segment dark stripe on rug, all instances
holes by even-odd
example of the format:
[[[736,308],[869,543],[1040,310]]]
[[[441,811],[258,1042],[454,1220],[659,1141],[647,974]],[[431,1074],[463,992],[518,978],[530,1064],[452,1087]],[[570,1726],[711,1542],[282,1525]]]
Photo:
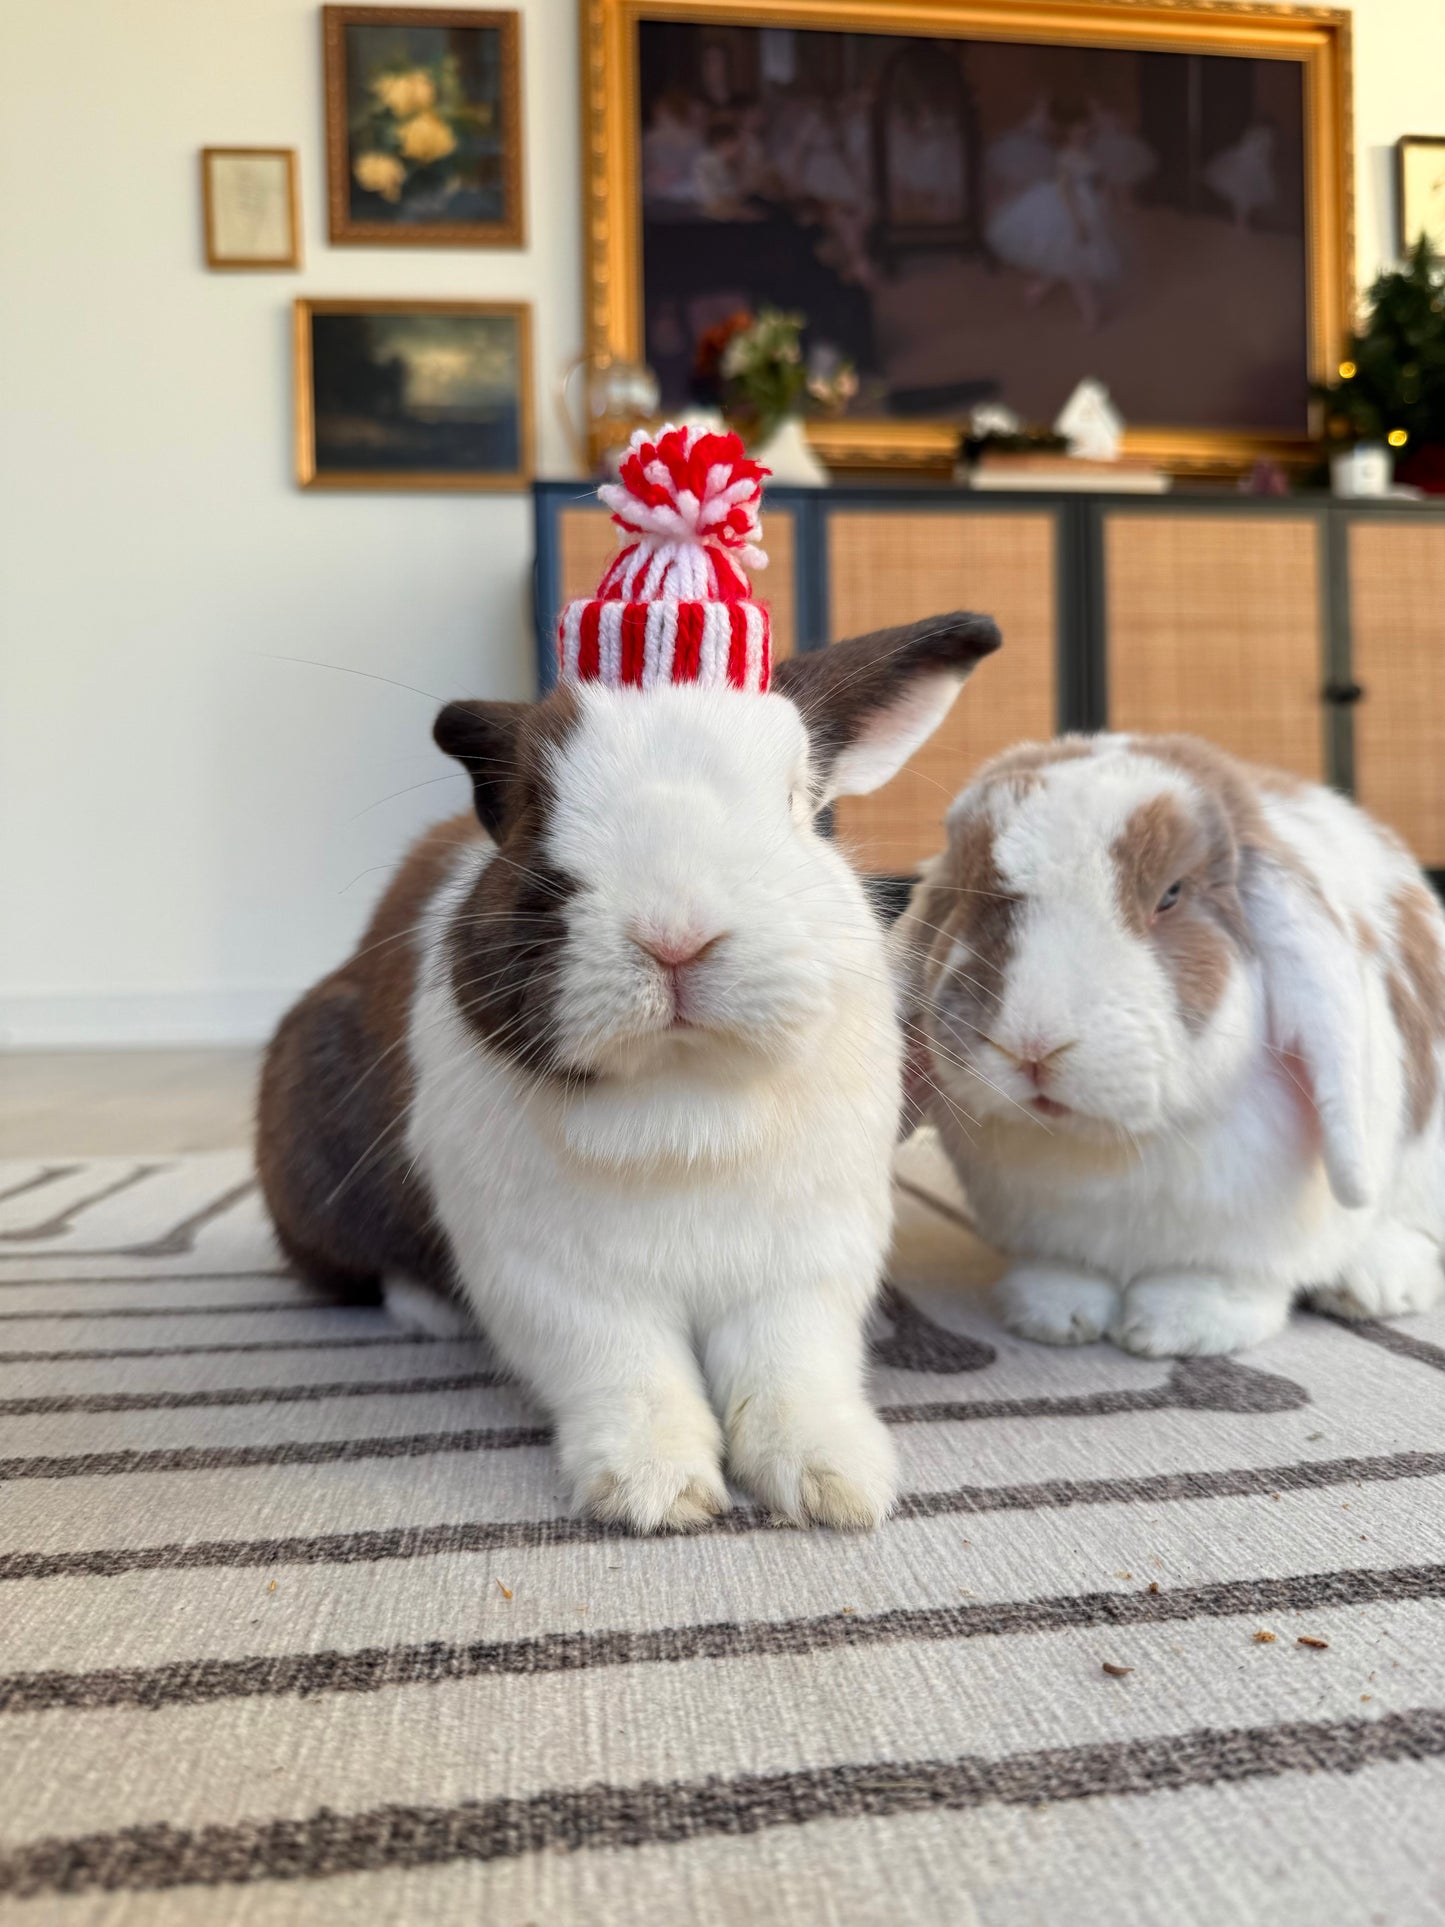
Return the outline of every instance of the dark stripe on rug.
[[[81,1454],[0,1458],[0,1482],[218,1471],[242,1468],[329,1464],[511,1449],[549,1444],[551,1435],[547,1427],[482,1428],[337,1440],[283,1441],[268,1445],[228,1446],[214,1445],[148,1449],[129,1449]]]
[[[1372,1321],[1355,1321],[1336,1319],[1336,1323],[1356,1336],[1395,1354],[1429,1366],[1445,1373],[1445,1349],[1395,1325]]]
[[[46,1166],[36,1175],[0,1191],[0,1204],[74,1174],[82,1167],[78,1164]]]
[[[241,1341],[208,1345],[182,1345],[146,1347],[78,1348],[50,1350],[0,1350],[0,1368],[15,1364],[115,1361],[164,1357],[314,1351],[332,1352],[381,1347],[410,1346],[469,1346],[470,1340],[432,1337],[423,1333],[397,1332],[380,1335],[308,1340]]]
[[[604,1783],[446,1806],[390,1805],[347,1815],[323,1807],[306,1817],[182,1828],[160,1823],[94,1834],[36,1840],[0,1857],[0,1892],[19,1897],[92,1891],[153,1891],[190,1885],[249,1884],[517,1858],[528,1854],[662,1846],[829,1820],[888,1818],[919,1812],[1133,1797],[1297,1774],[1352,1774],[1382,1763],[1435,1760],[1445,1752],[1445,1710],[1422,1708],[1369,1720],[1285,1723],[1270,1727],[1196,1730],[1144,1739],[1044,1749],[1010,1756],[827,1765],[792,1771],[615,1786]]]
[[[619,1666],[799,1656],[908,1642],[944,1642],[1104,1627],[1112,1628],[1436,1599],[1445,1596],[1445,1566],[1356,1569],[1162,1589],[1102,1592],[960,1606],[737,1623],[725,1622],[652,1630],[554,1633],[516,1640],[455,1644],[437,1640],[399,1646],[174,1662],[147,1668],[0,1675],[0,1715],[62,1708],[89,1711],[123,1706],[147,1710],[241,1698],[343,1695],[500,1676],[553,1674]]]
[[[296,1276],[286,1266],[272,1267],[258,1265],[243,1268],[193,1272],[136,1271],[128,1273],[72,1274],[0,1279],[0,1289],[40,1289],[50,1287],[95,1286],[118,1287],[140,1285],[147,1286],[278,1279],[291,1279]],[[52,1255],[27,1252],[13,1253],[0,1252],[0,1262],[18,1262],[35,1263]],[[65,1251],[62,1255],[66,1259],[113,1255]]]
[[[165,1163],[137,1165],[127,1174],[72,1204],[50,1218],[37,1224],[17,1229],[0,1231],[0,1240],[7,1242],[31,1242],[49,1240],[63,1236],[71,1227],[75,1219],[92,1206],[132,1188],[146,1178],[170,1168]]]
[[[355,1308],[325,1301],[292,1298],[284,1301],[265,1301],[196,1305],[65,1308],[56,1310],[0,1311],[0,1322],[39,1322],[158,1317],[192,1317],[260,1313],[270,1315],[304,1313],[322,1315],[342,1313]],[[70,1282],[85,1284],[97,1281],[79,1280]],[[151,1284],[155,1280],[127,1281]]]
[[[92,1255],[113,1255],[134,1258],[163,1258],[183,1255],[193,1250],[197,1234],[258,1190],[258,1181],[251,1176],[228,1189],[154,1239]]]
[[[369,1563],[384,1560],[532,1549],[636,1537],[624,1527],[566,1515],[542,1520],[472,1521],[260,1540],[219,1540],[53,1552],[29,1551],[0,1554],[0,1582],[66,1576],[114,1577],[132,1571],[309,1564]],[[977,1487],[902,1495],[891,1516],[893,1522],[1014,1510],[1045,1510],[1079,1505],[1146,1504],[1278,1495],[1348,1484],[1383,1483],[1445,1475],[1445,1453],[1409,1452],[1387,1456],[1093,1481],[1051,1481],[1032,1485]],[[775,1528],[770,1517],[754,1507],[736,1507],[691,1536],[740,1536]]]
[[[414,1457],[531,1445],[551,1439],[548,1428],[445,1431],[324,1442],[286,1441],[273,1446],[161,1448],[0,1460],[0,1481],[219,1469],[239,1465],[287,1465],[379,1457]],[[1224,1360],[1176,1362],[1165,1385],[1137,1392],[1112,1392],[1065,1398],[937,1403],[880,1408],[879,1416],[888,1424],[962,1421],[1014,1416],[1092,1416],[1178,1407],[1236,1411],[1279,1411],[1309,1402],[1299,1386]],[[0,1401],[0,1417],[188,1409],[472,1389],[506,1383],[504,1375],[492,1369],[440,1379],[247,1388],[214,1391],[51,1395]]]
[[[322,1400],[386,1396],[412,1396],[496,1387],[506,1382],[504,1375],[493,1368],[443,1376],[405,1379],[317,1382],[289,1385],[219,1388],[204,1390],[39,1395],[26,1398],[0,1398],[0,1418],[57,1415],[67,1413],[116,1413],[317,1402]]]
[[[1171,1409],[1266,1413],[1297,1409],[1310,1403],[1308,1391],[1292,1381],[1222,1356],[1174,1360],[1165,1383],[1158,1386],[1061,1397],[921,1403],[881,1407],[880,1416],[888,1423],[903,1424],[1023,1417],[1091,1416]]]

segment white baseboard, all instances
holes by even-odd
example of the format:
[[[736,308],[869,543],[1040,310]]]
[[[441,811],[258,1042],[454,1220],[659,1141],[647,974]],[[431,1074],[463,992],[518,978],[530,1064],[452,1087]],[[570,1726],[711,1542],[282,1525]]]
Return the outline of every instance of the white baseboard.
[[[259,1044],[267,1039],[281,1015],[300,994],[300,987],[256,987],[233,989],[126,992],[46,992],[0,991],[0,1048],[122,1048]]]

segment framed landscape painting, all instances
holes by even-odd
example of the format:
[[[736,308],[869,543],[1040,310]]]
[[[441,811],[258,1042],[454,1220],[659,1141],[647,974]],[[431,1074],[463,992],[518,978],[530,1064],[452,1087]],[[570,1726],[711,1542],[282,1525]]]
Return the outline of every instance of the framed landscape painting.
[[[323,13],[330,240],[338,244],[522,246],[524,241],[519,17],[518,13],[327,5]]]
[[[529,484],[532,466],[530,311],[525,305],[460,301],[300,300],[294,305],[297,478],[302,487],[360,490],[518,490]]]
[[[852,466],[950,465],[972,408],[1001,403],[1029,422],[1050,423],[1082,376],[1102,380],[1129,425],[1126,451],[1177,468],[1231,470],[1261,455],[1302,459],[1311,448],[1311,383],[1333,369],[1352,304],[1348,15],[1322,8],[1190,0],[856,0],[843,13],[829,0],[584,0],[589,348],[651,363],[670,411],[694,399],[699,349],[710,328],[739,310],[773,305],[807,317],[807,346],[850,359],[861,380],[846,415],[808,429],[826,460]]]

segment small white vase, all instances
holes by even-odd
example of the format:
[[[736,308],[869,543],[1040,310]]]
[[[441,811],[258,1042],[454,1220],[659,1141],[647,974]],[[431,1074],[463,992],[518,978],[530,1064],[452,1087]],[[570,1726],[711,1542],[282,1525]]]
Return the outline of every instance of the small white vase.
[[[1332,490],[1337,497],[1355,499],[1386,496],[1391,490],[1393,464],[1390,451],[1383,442],[1362,442],[1331,457]]]
[[[749,450],[750,456],[769,469],[774,482],[792,485],[827,487],[830,483],[830,476],[809,445],[801,418],[795,416],[785,419],[767,439]]]

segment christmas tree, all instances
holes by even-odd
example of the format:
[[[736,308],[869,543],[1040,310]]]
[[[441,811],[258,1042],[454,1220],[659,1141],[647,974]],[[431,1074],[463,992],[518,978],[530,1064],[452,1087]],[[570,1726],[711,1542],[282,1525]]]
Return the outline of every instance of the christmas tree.
[[[1427,237],[1423,233],[1400,268],[1380,274],[1368,292],[1368,316],[1361,330],[1352,334],[1335,382],[1320,386],[1327,441],[1337,446],[1365,440],[1384,440],[1397,452],[1396,473],[1402,479],[1418,479],[1408,471],[1421,465],[1433,470],[1445,457],[1445,374],[1445,276],[1433,260]]]

